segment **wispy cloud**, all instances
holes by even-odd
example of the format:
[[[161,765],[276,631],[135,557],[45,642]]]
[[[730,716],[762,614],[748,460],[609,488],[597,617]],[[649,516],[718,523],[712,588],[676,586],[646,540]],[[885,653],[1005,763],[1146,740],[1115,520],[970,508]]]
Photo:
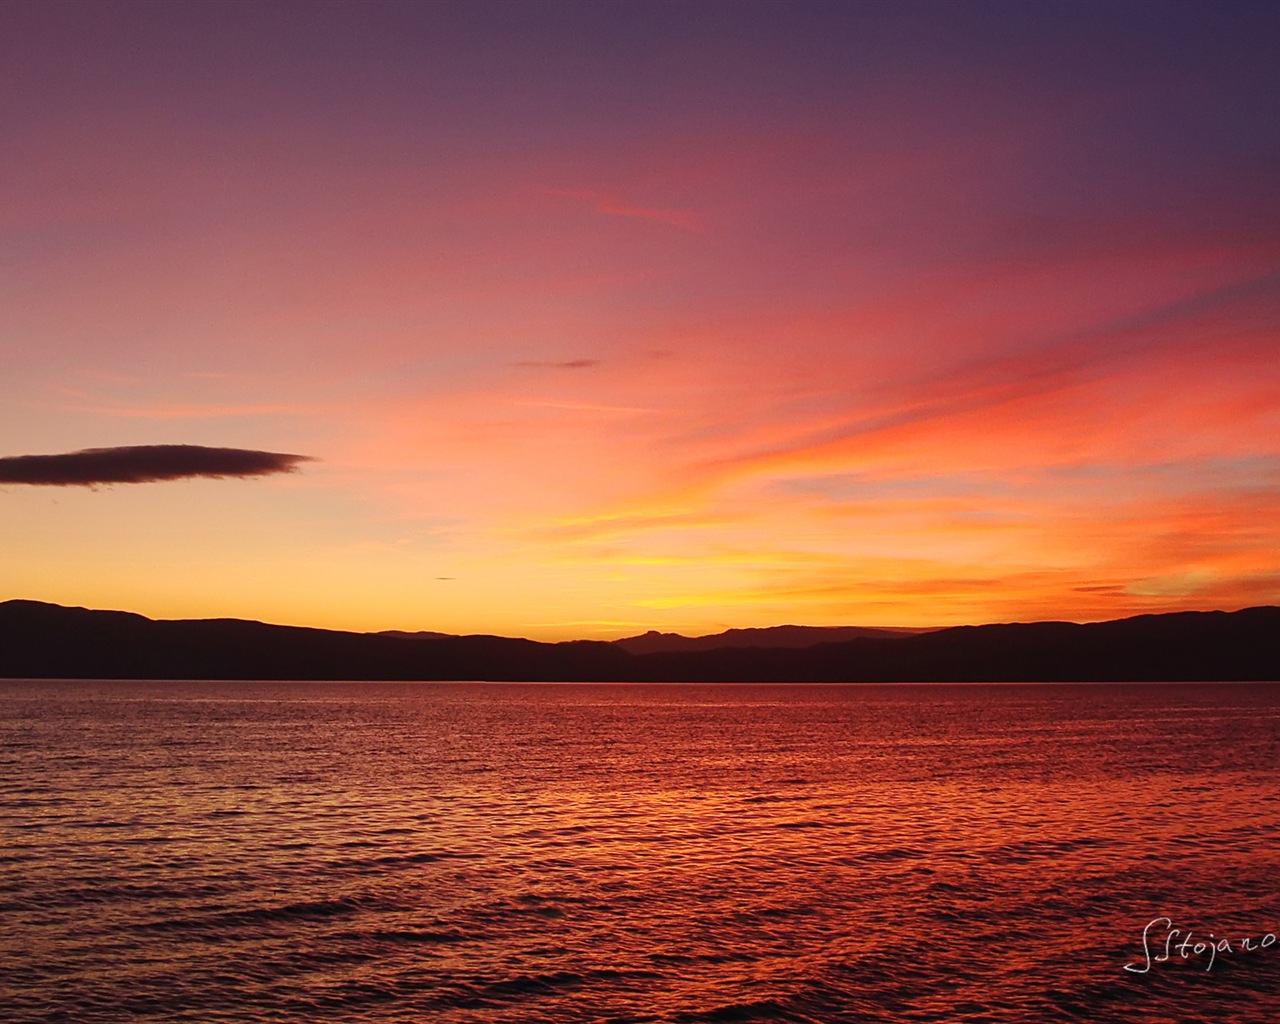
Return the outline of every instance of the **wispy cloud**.
[[[593,190],[555,189],[545,189],[546,195],[570,199],[591,205],[597,213],[603,215],[644,220],[659,223],[685,231],[696,232],[702,229],[701,219],[693,212],[687,210],[648,207],[636,204],[611,194]]]
[[[790,415],[765,419],[775,436],[754,444],[728,444],[691,467],[700,479],[725,481],[746,476],[859,467],[879,453],[893,452],[899,462],[907,451],[961,458],[996,447],[1005,463],[1019,464],[1027,459],[1072,461],[1121,444],[1143,451],[1148,441],[1135,431],[1156,399],[1169,403],[1165,413],[1181,422],[1199,414],[1201,404],[1217,400],[1214,391],[1189,399],[1172,386],[1189,373],[1218,374],[1238,402],[1266,384],[1248,371],[1274,343],[1275,275],[1265,275],[1152,306],[1135,314],[1049,337],[904,374],[866,390],[858,398],[855,412],[809,423]],[[1168,380],[1144,403],[1116,399],[1118,388]],[[1166,431],[1175,457],[1189,432]],[[1241,330],[1238,323],[1256,315],[1265,324],[1263,329]]]
[[[534,529],[531,534],[544,540],[569,541],[592,541],[674,529],[684,530],[713,528],[731,522],[727,516],[694,512],[669,512],[665,513],[640,513],[628,515],[612,515],[571,520]]]
[[[597,402],[540,400],[529,399],[527,400],[513,400],[510,404],[521,406],[575,411],[632,414],[658,414],[664,410],[655,408],[636,406],[628,406]]]
[[[591,368],[599,365],[599,360],[593,359],[580,358],[566,361],[517,361],[516,366],[524,368],[541,368],[574,370]]]
[[[245,478],[297,471],[300,462],[311,461],[309,456],[230,448],[217,448],[189,445],[150,445],[89,449],[68,453],[48,455],[29,455],[0,458],[0,484],[20,484],[54,486],[91,486],[104,484],[157,482],[189,478]]]

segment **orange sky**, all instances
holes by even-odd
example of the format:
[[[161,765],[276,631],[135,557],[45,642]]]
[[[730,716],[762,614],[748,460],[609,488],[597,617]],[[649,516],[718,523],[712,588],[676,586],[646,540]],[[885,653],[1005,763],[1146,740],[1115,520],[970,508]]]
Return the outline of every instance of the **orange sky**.
[[[20,6],[0,11],[0,356],[0,457],[123,445],[198,444],[306,454],[319,460],[288,476],[80,488],[0,487],[0,594],[175,617],[228,615],[351,629],[406,628],[564,638],[786,623],[915,625],[1041,618],[1100,619],[1141,612],[1280,603],[1280,95],[1266,7],[972,5],[682,5]]]

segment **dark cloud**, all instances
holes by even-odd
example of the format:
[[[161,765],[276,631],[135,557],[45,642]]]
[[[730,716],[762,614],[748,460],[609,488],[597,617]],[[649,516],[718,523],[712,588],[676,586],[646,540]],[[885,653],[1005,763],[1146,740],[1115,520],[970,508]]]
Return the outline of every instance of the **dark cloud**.
[[[299,463],[312,460],[307,456],[228,448],[214,448],[190,445],[150,445],[91,449],[57,455],[29,455],[0,458],[0,484],[20,484],[62,486],[152,482],[190,478],[252,477],[295,471]]]
[[[599,365],[599,360],[591,359],[576,359],[565,361],[524,361],[514,364],[521,367],[563,369],[582,369],[589,368]]]

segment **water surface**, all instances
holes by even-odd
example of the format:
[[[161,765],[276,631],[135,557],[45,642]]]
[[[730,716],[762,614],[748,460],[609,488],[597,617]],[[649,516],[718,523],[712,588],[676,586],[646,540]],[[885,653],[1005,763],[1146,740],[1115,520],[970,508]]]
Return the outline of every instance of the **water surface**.
[[[1280,932],[1280,685],[661,685],[0,681],[0,1017],[7,1021],[519,1022],[870,1021],[991,1022],[1228,1020],[1272,1024],[1280,1010],[1280,946],[1241,953],[1239,939]],[[1231,943],[1231,952],[1177,954],[1144,972],[1143,928],[1162,915],[1148,941],[1161,954],[1169,926]]]

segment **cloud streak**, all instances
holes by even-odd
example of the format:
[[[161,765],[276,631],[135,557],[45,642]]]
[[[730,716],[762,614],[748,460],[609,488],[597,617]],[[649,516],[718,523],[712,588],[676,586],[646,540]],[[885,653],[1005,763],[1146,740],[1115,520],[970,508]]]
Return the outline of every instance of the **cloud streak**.
[[[90,449],[54,455],[28,455],[0,458],[0,484],[21,484],[47,486],[88,486],[122,483],[143,483],[195,478],[247,478],[295,471],[301,462],[312,461],[309,456],[230,448],[217,448],[189,445],[148,445]]]
[[[689,232],[699,232],[702,226],[699,216],[691,211],[686,210],[644,207],[609,194],[593,190],[563,189],[545,189],[547,195],[579,201],[593,206],[596,213],[605,216],[628,218],[654,222]]]
[[[517,361],[516,366],[524,368],[541,368],[573,370],[578,369],[586,369],[598,366],[600,361],[595,359],[580,358],[564,361]]]

